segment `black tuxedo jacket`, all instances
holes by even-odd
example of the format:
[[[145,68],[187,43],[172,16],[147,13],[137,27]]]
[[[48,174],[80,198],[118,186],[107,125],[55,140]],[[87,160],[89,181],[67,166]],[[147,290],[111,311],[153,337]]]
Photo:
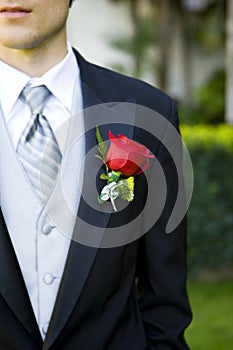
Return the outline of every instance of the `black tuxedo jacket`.
[[[72,241],[54,310],[46,338],[43,342],[36,322],[21,272],[7,230],[2,214],[0,210],[0,350],[7,350],[139,350],[155,350],[188,349],[182,333],[192,319],[185,288],[186,278],[186,258],[185,254],[186,244],[185,220],[170,234],[165,234],[165,227],[176,199],[178,185],[173,162],[162,143],[147,133],[124,125],[122,130],[126,136],[132,137],[149,147],[156,156],[166,176],[167,190],[166,204],[160,217],[148,233],[130,243],[116,247],[102,248],[91,247]],[[76,51],[75,53],[80,67],[84,107],[105,103],[114,106],[118,102],[126,101],[147,107],[164,116],[178,129],[177,114],[172,100],[162,92],[144,83],[86,62]],[[116,226],[119,220],[123,222],[136,213],[146,200],[147,192],[144,174],[135,177],[135,200],[124,210],[122,215],[99,213],[81,199],[78,215],[85,221],[91,220],[93,224],[102,228],[109,225]],[[87,149],[96,144],[94,130],[87,134]],[[122,126],[112,124],[112,130],[116,135]],[[76,233],[85,234],[79,226]]]

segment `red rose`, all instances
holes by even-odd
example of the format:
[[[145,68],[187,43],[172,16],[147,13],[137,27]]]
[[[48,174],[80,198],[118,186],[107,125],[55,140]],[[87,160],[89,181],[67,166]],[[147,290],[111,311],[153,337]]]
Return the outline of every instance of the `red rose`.
[[[150,152],[145,146],[127,138],[126,136],[120,134],[116,138],[109,130],[109,139],[111,140],[111,144],[109,149],[106,155],[106,162],[108,167],[112,170],[121,172],[122,175],[127,176],[137,175],[144,171],[149,167],[149,163],[148,158],[154,158],[154,156],[150,154]]]

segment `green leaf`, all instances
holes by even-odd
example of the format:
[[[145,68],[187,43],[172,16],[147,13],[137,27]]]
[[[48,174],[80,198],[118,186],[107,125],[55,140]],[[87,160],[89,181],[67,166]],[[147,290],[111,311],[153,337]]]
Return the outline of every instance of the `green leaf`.
[[[121,172],[117,171],[118,172],[114,171],[112,171],[108,173],[108,183],[117,182],[118,182],[119,178],[120,180]]]
[[[103,173],[100,175],[100,179],[105,180],[109,180],[109,176]]]
[[[101,196],[97,196],[97,199],[99,204],[103,204],[105,202],[99,197]]]
[[[103,159],[105,160],[106,155],[108,150],[108,148],[106,144],[103,140],[98,126],[96,126],[96,137],[98,145],[99,146],[98,149]]]
[[[104,164],[105,162],[101,156],[97,155],[95,155],[95,157],[102,161]]]

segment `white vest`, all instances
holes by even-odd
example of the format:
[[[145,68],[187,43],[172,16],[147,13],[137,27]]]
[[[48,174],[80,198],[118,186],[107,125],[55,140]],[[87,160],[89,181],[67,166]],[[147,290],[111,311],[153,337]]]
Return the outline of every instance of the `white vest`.
[[[29,180],[25,174],[21,164],[11,143],[3,117],[0,110],[0,204],[9,233],[24,279],[35,315],[43,338],[45,338],[64,268],[74,226],[81,192],[83,170],[82,166],[85,150],[85,138],[75,137],[82,134],[83,126],[83,117],[81,113],[70,119],[68,128],[70,132],[66,144],[66,149],[57,183],[45,207],[36,195]],[[66,127],[60,130],[62,134]]]

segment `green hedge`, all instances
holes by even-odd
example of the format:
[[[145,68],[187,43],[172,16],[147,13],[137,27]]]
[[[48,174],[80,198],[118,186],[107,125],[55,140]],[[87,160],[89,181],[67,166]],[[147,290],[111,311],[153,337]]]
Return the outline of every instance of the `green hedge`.
[[[195,273],[199,272],[202,268],[210,268],[212,269],[233,266],[233,127],[224,125],[216,126],[198,125],[192,126],[182,125],[181,130],[185,143],[190,153],[194,170],[194,190],[192,199],[188,214],[188,254],[190,271]]]

